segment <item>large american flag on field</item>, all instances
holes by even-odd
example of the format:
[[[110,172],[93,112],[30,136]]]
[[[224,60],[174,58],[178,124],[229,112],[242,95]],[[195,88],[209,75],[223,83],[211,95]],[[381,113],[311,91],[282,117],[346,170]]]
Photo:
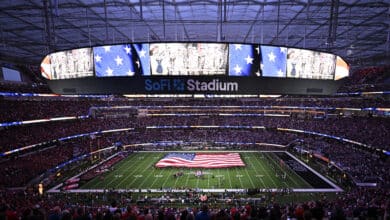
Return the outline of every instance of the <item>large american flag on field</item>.
[[[197,168],[219,168],[236,167],[240,167],[245,166],[244,162],[242,161],[239,153],[168,153],[166,156],[156,163],[156,167],[174,167]]]

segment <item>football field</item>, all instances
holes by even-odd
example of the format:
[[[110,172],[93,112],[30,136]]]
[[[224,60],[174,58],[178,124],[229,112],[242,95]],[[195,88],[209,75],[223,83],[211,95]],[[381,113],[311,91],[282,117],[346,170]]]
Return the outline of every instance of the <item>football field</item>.
[[[240,156],[246,167],[216,168],[158,168],[154,165],[165,156],[168,152],[141,152],[133,153],[115,165],[112,170],[81,185],[80,189],[88,189],[92,190],[103,189],[126,190],[138,190],[145,189],[152,190],[177,189],[177,190],[190,188],[193,189],[224,190],[229,189],[271,189],[275,190],[282,189],[306,189],[308,190],[318,188],[311,181],[314,177],[306,176],[305,172],[309,172],[314,175],[306,166],[291,155],[283,152],[239,152]],[[329,185],[329,189],[333,190],[335,188]],[[318,174],[314,174],[317,178]]]

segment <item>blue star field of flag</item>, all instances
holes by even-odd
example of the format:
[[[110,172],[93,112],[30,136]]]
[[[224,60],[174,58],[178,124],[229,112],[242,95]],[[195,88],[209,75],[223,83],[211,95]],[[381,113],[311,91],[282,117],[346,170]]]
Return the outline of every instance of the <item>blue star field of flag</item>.
[[[192,161],[195,157],[195,153],[179,153],[173,152],[171,153],[167,153],[169,154],[165,155],[163,159],[174,158],[179,158],[184,159],[190,161]]]
[[[285,47],[267,46],[261,46],[261,57],[260,55],[261,61],[260,67],[262,74],[262,76],[269,77],[286,77],[287,59],[287,48]]]
[[[145,75],[150,75],[149,59],[149,44],[124,44],[122,45],[110,45],[106,46],[94,47],[93,49],[95,68],[96,77],[124,76]]]
[[[260,76],[259,67],[259,45],[239,44],[229,44],[229,76]]]

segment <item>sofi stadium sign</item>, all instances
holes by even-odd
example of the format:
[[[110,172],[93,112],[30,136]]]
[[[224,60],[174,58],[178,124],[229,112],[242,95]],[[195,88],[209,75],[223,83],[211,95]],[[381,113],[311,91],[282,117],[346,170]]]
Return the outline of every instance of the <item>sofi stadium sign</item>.
[[[221,81],[218,79],[213,79],[206,81],[195,79],[156,79],[155,80],[151,79],[145,79],[145,90],[149,92],[183,92],[187,91],[192,92],[216,92],[220,91],[229,92],[237,92],[239,87],[238,82],[226,81]]]

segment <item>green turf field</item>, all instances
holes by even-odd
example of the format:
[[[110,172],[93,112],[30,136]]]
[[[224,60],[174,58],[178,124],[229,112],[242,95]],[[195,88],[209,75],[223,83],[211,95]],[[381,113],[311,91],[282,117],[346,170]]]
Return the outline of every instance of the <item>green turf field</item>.
[[[256,188],[271,189],[294,188],[314,188],[287,166],[281,167],[279,160],[272,152],[241,152],[240,155],[247,167],[235,168],[211,169],[203,169],[203,177],[196,177],[194,173],[200,169],[166,168],[155,168],[154,166],[167,152],[140,152],[131,154],[125,159],[115,165],[113,171],[104,174],[104,178],[98,176],[80,187],[83,189],[151,189],[172,188],[176,189],[187,188],[216,189],[244,189]],[[174,178],[174,174],[183,170],[184,176]],[[286,178],[281,177],[286,172]]]

